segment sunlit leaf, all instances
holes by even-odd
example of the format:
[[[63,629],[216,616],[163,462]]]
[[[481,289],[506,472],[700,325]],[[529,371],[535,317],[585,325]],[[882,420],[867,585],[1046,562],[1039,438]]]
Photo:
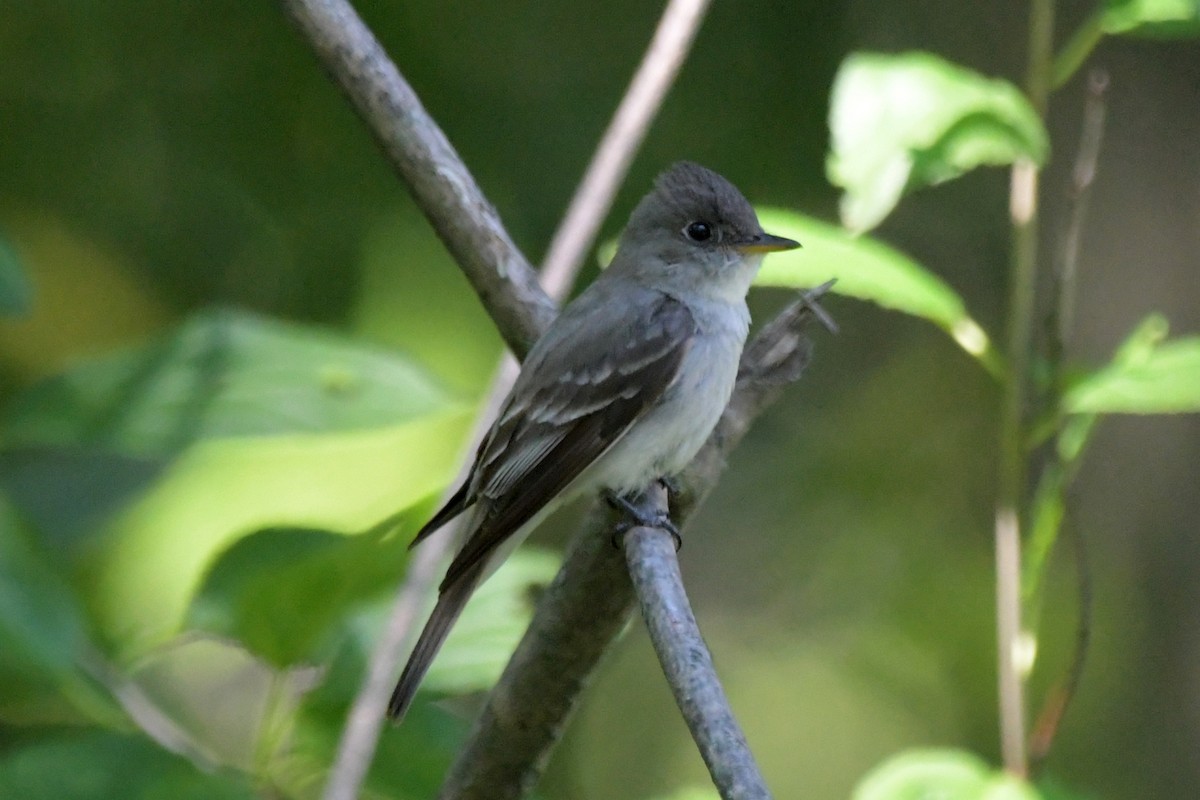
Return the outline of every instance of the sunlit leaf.
[[[252,800],[260,796],[245,778],[231,774],[202,772],[186,760],[162,749],[143,736],[103,731],[68,731],[7,750],[0,758],[0,797],[28,800],[94,800],[100,798],[175,798],[182,800]]]
[[[961,297],[939,277],[900,252],[869,236],[853,236],[836,226],[787,210],[762,207],[759,216],[765,230],[801,241],[803,249],[770,255],[765,261],[756,281],[757,285],[805,288],[816,286],[832,278],[838,279],[831,292],[877,303],[883,307],[926,319],[942,328],[964,349],[994,371],[999,369],[999,360],[985,331],[967,312]]]
[[[1070,413],[1125,413],[1138,414],[1200,412],[1200,337],[1188,337],[1165,342],[1136,358],[1116,360],[1074,385],[1063,398],[1063,408]]]
[[[1188,38],[1200,35],[1200,0],[1106,0],[1102,14],[1102,27],[1105,33],[1170,38]]]
[[[948,180],[981,165],[1006,165],[1023,158],[1041,164],[1048,154],[1048,137],[1036,112],[1018,89],[1006,81],[988,78],[934,56],[920,52],[895,55],[854,53],[843,62],[834,83],[830,109],[831,151],[826,167],[830,181],[844,190],[841,206],[842,221],[851,230],[866,231],[883,221],[906,191]]]
[[[925,800],[935,798],[953,798],[957,800],[1038,800],[1039,794],[1026,783],[1007,773],[992,768],[981,759],[966,751],[929,749],[906,751],[890,758],[867,774],[852,793],[853,800]]]
[[[32,304],[32,289],[22,267],[16,252],[11,245],[4,237],[0,235],[0,316],[11,315],[19,315],[28,312]]]
[[[366,531],[388,516],[426,500],[443,489],[453,475],[470,416],[464,408],[421,417],[399,425],[373,430],[326,434],[207,440],[189,449],[151,491],[114,519],[106,531],[107,545],[90,564],[89,600],[94,613],[113,642],[136,651],[176,632],[194,593],[215,557],[245,535],[271,527],[296,527],[350,534]]]

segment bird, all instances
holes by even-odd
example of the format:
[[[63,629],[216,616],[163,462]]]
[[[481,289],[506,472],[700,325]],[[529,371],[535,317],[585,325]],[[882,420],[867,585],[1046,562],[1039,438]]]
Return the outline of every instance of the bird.
[[[440,583],[437,602],[401,674],[386,711],[396,724],[405,716],[432,661],[473,592],[552,510],[571,497],[598,491],[641,524],[656,524],[676,534],[668,518],[644,519],[632,501],[655,480],[671,480],[686,467],[712,432],[731,396],[750,323],[746,295],[766,253],[799,248],[797,241],[764,232],[750,203],[730,181],[697,163],[682,161],[663,171],[631,214],[609,266],[559,314],[528,353],[515,383],[480,445],[467,478],[441,509],[417,532],[412,547],[461,514],[467,514],[465,540]]]

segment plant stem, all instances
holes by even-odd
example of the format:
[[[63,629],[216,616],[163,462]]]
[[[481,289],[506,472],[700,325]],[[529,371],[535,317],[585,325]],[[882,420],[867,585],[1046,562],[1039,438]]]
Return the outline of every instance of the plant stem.
[[[1000,736],[1004,765],[1010,772],[1022,776],[1027,774],[1024,685],[1018,655],[1022,650],[1020,591],[1021,510],[1023,506],[1027,471],[1025,440],[1032,358],[1038,246],[1038,167],[1025,159],[1013,166],[1010,194],[1010,214],[1013,232],[1008,330],[1008,350],[1010,370],[1005,383],[1001,414],[999,488],[995,520],[996,581]],[[1051,82],[1054,0],[1033,0],[1030,9],[1028,63],[1025,88],[1032,106],[1044,119]]]

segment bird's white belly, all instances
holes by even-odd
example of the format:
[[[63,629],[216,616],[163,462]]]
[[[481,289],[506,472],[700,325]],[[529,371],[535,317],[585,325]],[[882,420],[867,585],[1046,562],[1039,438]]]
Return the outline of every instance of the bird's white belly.
[[[641,418],[585,476],[588,486],[609,488],[620,492],[642,489],[654,479],[677,474],[689,463],[710,435],[726,406],[733,389],[744,338],[737,330],[710,337],[698,337],[681,365],[679,377],[660,401]]]

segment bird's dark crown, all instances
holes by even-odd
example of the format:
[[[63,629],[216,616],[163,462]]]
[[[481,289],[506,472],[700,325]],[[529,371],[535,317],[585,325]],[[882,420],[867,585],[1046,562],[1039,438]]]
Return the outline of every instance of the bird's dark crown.
[[[738,237],[750,237],[762,231],[751,205],[737,188],[722,176],[693,162],[681,161],[671,166],[657,177],[653,194],[659,201],[659,209],[666,214],[667,218],[654,221],[663,226],[680,227],[694,221],[700,221],[723,228]]]

